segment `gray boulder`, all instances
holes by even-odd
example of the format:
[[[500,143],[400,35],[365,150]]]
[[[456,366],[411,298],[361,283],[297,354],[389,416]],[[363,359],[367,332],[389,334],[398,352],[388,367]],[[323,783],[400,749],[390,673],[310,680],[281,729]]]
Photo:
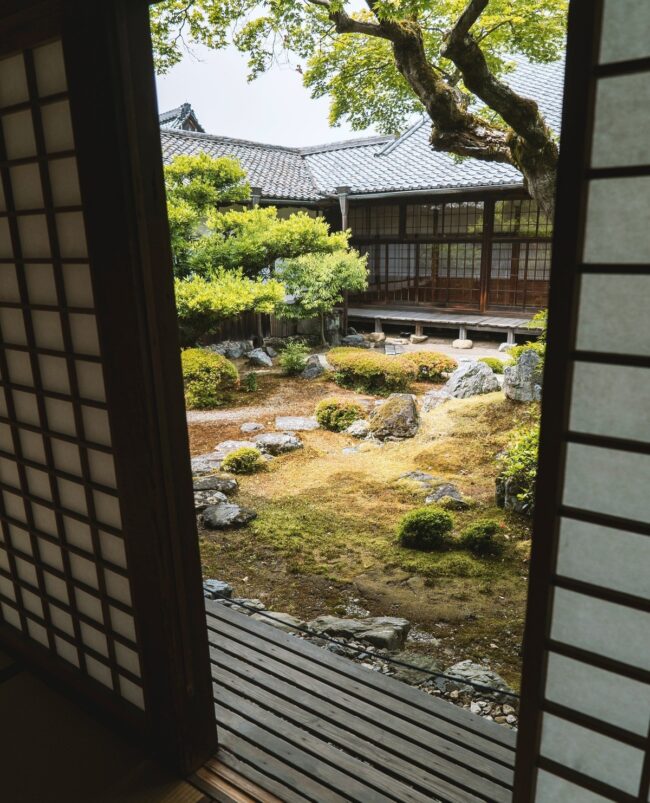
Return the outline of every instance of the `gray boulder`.
[[[470,659],[455,664],[445,670],[443,674],[457,678],[453,680],[445,678],[437,678],[434,683],[444,694],[455,690],[467,694],[506,701],[512,699],[507,695],[502,695],[497,692],[492,693],[476,689],[467,683],[467,681],[484,686],[508,692],[513,691],[500,675],[485,666],[474,663]]]
[[[270,625],[286,632],[295,632],[302,628],[307,627],[305,622],[287,613],[272,611],[265,611],[261,614],[253,613],[251,619]]]
[[[272,358],[274,358],[278,356],[278,351],[277,353],[276,349],[269,345],[266,345],[264,349],[268,356]]]
[[[385,333],[381,332],[373,332],[366,335],[365,338],[368,342],[377,344],[379,343],[383,343],[386,341],[386,337]]]
[[[363,419],[358,419],[348,426],[344,431],[344,433],[350,436],[361,439],[366,438],[369,433],[370,426],[367,420]]]
[[[432,679],[431,672],[441,672],[440,665],[431,657],[409,650],[396,653],[394,658],[404,663],[408,663],[413,667],[419,667],[422,671],[408,667],[396,666],[392,677],[410,685],[416,686]]]
[[[230,477],[213,475],[211,476],[206,476],[194,479],[193,484],[194,491],[218,491],[224,494],[234,493],[238,488],[238,484],[236,479]]]
[[[229,454],[242,448],[257,448],[255,443],[251,441],[228,440],[222,442],[217,445],[213,454],[219,457],[221,461]]]
[[[301,431],[311,431],[321,428],[315,417],[285,416],[280,416],[275,418],[275,425],[276,429],[284,432]]]
[[[534,503],[526,500],[522,501],[518,497],[524,490],[514,478],[506,478],[499,476],[496,480],[496,485],[495,500],[498,507],[523,515],[532,516],[534,512]]]
[[[305,367],[301,373],[301,377],[304,379],[314,379],[322,375],[326,369],[319,357],[319,355],[311,355],[306,361]]]
[[[494,392],[500,388],[496,376],[490,367],[483,362],[473,361],[468,361],[462,363],[453,373],[443,389],[451,396],[455,398],[468,398],[472,396]]]
[[[539,354],[532,350],[522,352],[518,360],[514,365],[506,367],[504,371],[504,380],[503,387],[506,397],[512,400],[523,402],[541,401],[542,389],[542,360]]]
[[[363,619],[350,619],[324,615],[317,618],[308,623],[309,628],[315,635],[326,635],[333,638],[352,639],[370,644],[381,649],[394,650],[399,649],[403,646],[410,627],[410,621],[397,617],[370,617]]]
[[[385,440],[395,441],[413,437],[417,432],[419,424],[419,418],[414,397],[410,394],[402,393],[390,394],[387,400],[372,412],[369,419],[369,433],[378,440],[387,441]]]
[[[240,426],[240,431],[245,434],[254,432],[258,432],[265,429],[264,425],[258,422],[246,422]]]
[[[302,448],[302,441],[295,435],[283,433],[270,433],[256,436],[254,446],[264,453],[269,455],[276,456]]]
[[[428,340],[428,336],[422,335],[410,334],[409,339],[410,343],[415,344],[420,344],[425,342]]]
[[[219,491],[205,490],[194,491],[194,506],[196,511],[199,512],[204,511],[206,507],[217,505],[228,501],[228,500],[225,494]]]
[[[451,399],[453,397],[445,390],[435,390],[433,391],[428,391],[424,396],[422,402],[422,411],[425,413],[432,411],[442,404]]]
[[[207,507],[202,513],[201,518],[203,525],[206,529],[215,529],[219,530],[239,527],[243,526],[258,516],[255,511],[241,507],[233,503],[226,502]]]
[[[216,451],[207,453],[191,458],[191,470],[193,475],[198,475],[207,474],[219,469],[223,460],[223,455]]]
[[[247,353],[246,358],[251,365],[270,368],[273,365],[271,357],[261,348],[257,348]]]
[[[466,499],[455,485],[448,483],[438,485],[435,489],[425,500],[425,504],[439,504],[447,509],[458,510],[468,509],[470,505],[469,501]]]
[[[357,334],[351,334],[345,336],[341,338],[341,345],[346,346],[351,346],[363,348],[369,348],[369,345],[364,336]]]
[[[224,599],[228,599],[232,598],[233,590],[229,584],[224,581],[213,579],[208,579],[203,582],[203,587],[204,597],[211,600]]]
[[[239,598],[233,598],[229,599],[216,599],[215,601],[238,612],[248,616],[250,616],[257,611],[263,611],[266,609],[264,604],[259,599]]]
[[[230,359],[238,359],[244,356],[253,350],[253,343],[249,340],[244,340],[240,341],[224,341],[209,347],[213,351]]]

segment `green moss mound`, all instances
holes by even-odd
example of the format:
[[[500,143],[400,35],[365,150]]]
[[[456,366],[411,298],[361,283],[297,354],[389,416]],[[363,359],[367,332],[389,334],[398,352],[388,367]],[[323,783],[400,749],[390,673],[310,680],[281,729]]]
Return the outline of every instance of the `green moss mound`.
[[[398,535],[400,544],[404,547],[426,551],[432,551],[437,550],[441,551],[449,549],[453,544],[451,536],[454,521],[452,515],[442,509],[434,507],[425,507],[408,512],[402,519],[398,527]]]
[[[316,407],[315,412],[316,418],[319,424],[330,431],[340,432],[344,430],[355,421],[365,417],[365,413],[362,407],[358,403],[342,400],[334,399],[322,400]]]
[[[497,358],[493,357],[481,357],[478,361],[482,362],[489,366],[495,374],[503,374],[504,370],[504,365],[503,361]]]
[[[437,382],[444,379],[443,373],[452,373],[458,366],[456,360],[441,353],[428,351],[418,351],[416,352],[410,352],[400,355],[399,359],[412,364],[416,367],[417,373],[417,379],[420,381]]]
[[[236,366],[223,356],[207,350],[198,348],[185,349],[181,354],[185,401],[187,409],[207,409],[220,406],[228,401],[230,393],[239,387],[239,376]]]
[[[417,378],[417,368],[413,363],[400,357],[389,357],[379,352],[351,347],[339,347],[331,350],[326,357],[335,369],[334,378],[339,385],[373,393],[382,394],[407,390],[412,382]]]
[[[498,522],[492,519],[483,519],[475,522],[464,530],[461,534],[460,541],[461,545],[477,557],[496,556],[502,553],[504,546],[503,541],[498,535],[500,528]]]

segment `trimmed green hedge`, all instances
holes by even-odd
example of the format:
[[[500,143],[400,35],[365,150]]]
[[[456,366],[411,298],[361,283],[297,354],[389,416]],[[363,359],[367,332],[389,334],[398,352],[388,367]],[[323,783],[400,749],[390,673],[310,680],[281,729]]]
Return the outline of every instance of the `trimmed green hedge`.
[[[494,357],[481,357],[478,361],[482,362],[489,366],[495,374],[504,374],[504,362],[498,358]]]
[[[266,468],[266,462],[259,451],[252,447],[243,447],[228,454],[221,465],[223,471],[239,474],[252,474],[257,472]]]
[[[239,387],[239,377],[237,369],[234,364],[221,355],[204,349],[193,348],[182,351],[181,356],[186,409],[206,409],[220,406],[228,400],[230,393]]]
[[[407,390],[410,385],[417,377],[417,368],[413,363],[398,357],[389,357],[379,352],[351,347],[339,347],[328,351],[327,358],[335,370],[334,379],[339,385],[375,393],[387,393]]]
[[[499,555],[503,550],[503,539],[496,537],[500,529],[498,521],[490,519],[483,519],[475,522],[469,526],[461,533],[460,542],[462,546],[478,557]]]
[[[400,360],[412,363],[417,368],[417,380],[422,381],[436,382],[443,379],[442,373],[452,373],[458,366],[456,360],[441,353],[429,351],[418,351],[416,352],[407,352],[399,356]]]
[[[365,417],[365,412],[361,406],[354,402],[336,399],[328,399],[322,401],[316,406],[315,415],[318,423],[326,429],[337,432],[343,431],[355,421]]]

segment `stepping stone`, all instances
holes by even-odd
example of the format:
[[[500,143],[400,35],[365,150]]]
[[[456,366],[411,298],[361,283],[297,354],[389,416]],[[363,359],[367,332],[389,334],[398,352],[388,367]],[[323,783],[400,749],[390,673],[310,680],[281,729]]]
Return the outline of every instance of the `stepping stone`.
[[[311,431],[321,428],[315,417],[284,416],[286,417],[276,417],[275,422],[276,429],[282,431]]]

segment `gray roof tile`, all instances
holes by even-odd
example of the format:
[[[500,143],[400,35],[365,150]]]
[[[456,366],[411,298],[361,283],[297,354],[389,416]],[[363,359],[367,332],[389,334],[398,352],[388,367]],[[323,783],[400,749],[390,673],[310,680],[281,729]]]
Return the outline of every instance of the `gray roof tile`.
[[[400,137],[371,137],[306,148],[286,148],[224,137],[162,129],[163,158],[167,162],[180,153],[205,152],[213,156],[231,156],[238,159],[246,171],[251,185],[261,187],[263,197],[307,201],[333,195],[337,186],[350,186],[353,194],[365,194],[498,186],[521,184],[521,174],[514,167],[472,159],[459,160],[448,154],[433,151],[429,145],[430,123],[426,118],[419,121]],[[508,76],[508,81],[515,90],[528,95],[534,94],[550,126],[560,133],[564,64],[535,65],[519,60],[515,71]]]

